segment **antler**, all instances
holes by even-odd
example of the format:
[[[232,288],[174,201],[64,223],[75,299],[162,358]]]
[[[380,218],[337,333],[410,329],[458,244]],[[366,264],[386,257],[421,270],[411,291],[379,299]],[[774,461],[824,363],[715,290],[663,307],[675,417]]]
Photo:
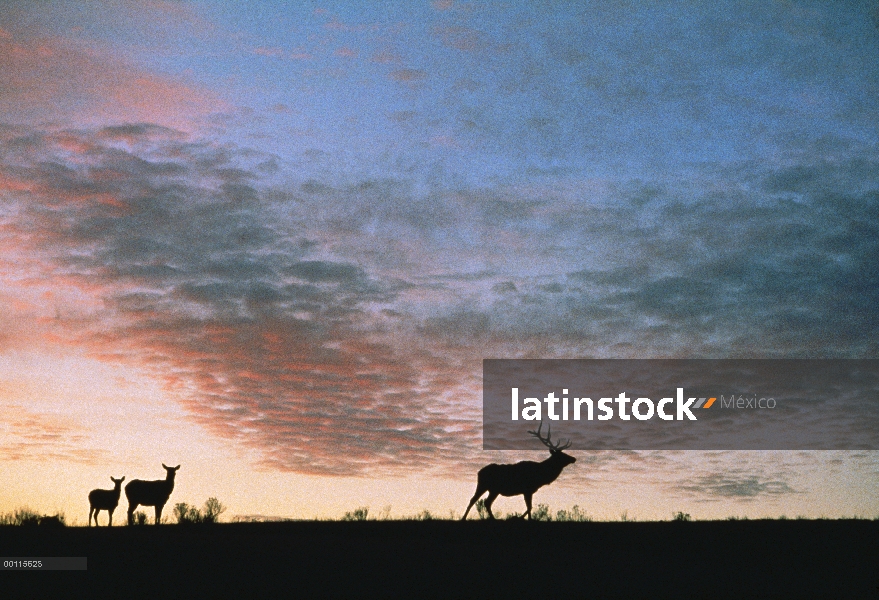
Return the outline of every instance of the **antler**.
[[[528,431],[528,433],[535,436],[546,446],[553,452],[561,451],[571,446],[572,442],[568,439],[565,444],[561,446],[561,438],[557,444],[553,444],[551,441],[551,423],[548,427],[548,433],[545,439],[540,433],[542,428],[542,419],[540,425],[537,431]]]

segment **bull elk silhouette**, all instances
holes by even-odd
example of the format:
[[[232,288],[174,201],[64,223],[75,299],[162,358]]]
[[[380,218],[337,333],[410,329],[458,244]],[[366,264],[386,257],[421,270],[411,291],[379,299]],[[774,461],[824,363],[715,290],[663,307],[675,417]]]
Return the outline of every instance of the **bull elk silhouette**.
[[[162,511],[173,489],[176,472],[181,466],[169,467],[162,463],[163,467],[166,471],[166,479],[149,481],[139,480],[132,480],[125,487],[125,493],[128,500],[128,524],[133,525],[135,509],[140,505],[155,507],[155,524],[159,523]]]
[[[558,444],[551,443],[551,424],[546,437],[541,437],[542,421],[537,431],[529,431],[528,433],[537,437],[550,450],[550,457],[541,462],[523,461],[513,464],[489,464],[478,471],[478,481],[476,490],[461,520],[465,520],[470,509],[485,492],[489,492],[485,504],[489,517],[495,519],[490,508],[498,495],[509,496],[523,495],[527,509],[522,518],[526,516],[531,520],[532,496],[539,488],[555,481],[565,467],[575,462],[576,458],[562,452],[572,445],[570,441],[561,446],[561,439]]]

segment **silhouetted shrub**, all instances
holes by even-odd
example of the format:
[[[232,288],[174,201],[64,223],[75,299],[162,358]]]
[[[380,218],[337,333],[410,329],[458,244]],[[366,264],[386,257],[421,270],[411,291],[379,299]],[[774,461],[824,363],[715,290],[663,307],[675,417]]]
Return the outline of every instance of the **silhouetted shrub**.
[[[133,521],[134,525],[144,526],[148,524],[148,515],[143,511],[136,511],[133,516]]]
[[[688,522],[692,520],[690,513],[685,513],[678,511],[674,516],[673,520],[677,522]]]
[[[63,513],[59,513],[55,515],[49,515],[40,517],[38,522],[39,526],[44,527],[50,527],[57,528],[66,526],[66,521],[65,517]]]
[[[474,506],[476,510],[480,520],[484,520],[489,518],[488,513],[488,509],[486,508],[484,499],[479,499]]]
[[[173,512],[178,524],[182,525],[199,523],[203,522],[203,517],[198,508],[189,505],[186,503],[183,502],[175,504]]]
[[[369,508],[367,507],[360,507],[351,512],[346,512],[343,518],[343,521],[366,521],[368,516]]]
[[[580,509],[578,505],[574,505],[570,510],[560,509],[556,514],[555,520],[562,522],[591,522],[593,518]]]
[[[219,522],[220,515],[226,511],[227,507],[220,502],[216,497],[210,497],[205,503],[201,510],[196,507],[184,502],[176,503],[173,510],[173,515],[177,523],[182,525],[197,524],[211,524]]]
[[[205,503],[203,508],[201,517],[203,522],[209,524],[218,522],[221,514],[226,511],[226,507],[215,497],[210,497]]]
[[[435,520],[435,518],[429,510],[425,509],[416,515],[416,520],[425,521]]]
[[[552,517],[549,510],[549,506],[545,504],[538,504],[537,507],[532,510],[531,515],[532,520],[543,521],[552,521]]]
[[[0,525],[23,526],[61,527],[66,526],[66,520],[65,515],[61,512],[51,515],[41,515],[37,512],[27,507],[21,507],[11,513],[7,513],[0,515]]]

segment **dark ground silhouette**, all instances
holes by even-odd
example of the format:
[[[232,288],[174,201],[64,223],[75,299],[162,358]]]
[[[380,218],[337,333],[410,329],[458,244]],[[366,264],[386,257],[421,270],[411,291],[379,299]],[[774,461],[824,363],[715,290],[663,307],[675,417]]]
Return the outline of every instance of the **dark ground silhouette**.
[[[0,574],[4,598],[33,597],[285,597],[632,598],[879,598],[879,521],[836,521],[824,520],[609,523],[549,523],[520,521],[418,521],[254,523],[188,527],[175,526],[53,529],[0,527],[0,552],[5,556],[88,556],[88,571],[6,572]]]

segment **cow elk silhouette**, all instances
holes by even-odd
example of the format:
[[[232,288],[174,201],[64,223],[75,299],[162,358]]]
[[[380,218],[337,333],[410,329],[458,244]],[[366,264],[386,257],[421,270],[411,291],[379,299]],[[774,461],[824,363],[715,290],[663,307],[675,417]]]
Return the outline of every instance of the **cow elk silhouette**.
[[[489,464],[478,471],[478,481],[476,490],[461,520],[465,520],[470,509],[485,492],[489,492],[484,504],[490,518],[495,519],[490,507],[498,495],[509,496],[524,495],[527,511],[521,516],[531,518],[532,496],[539,488],[555,481],[565,467],[575,462],[576,458],[562,452],[572,445],[570,441],[561,446],[561,439],[558,444],[553,444],[550,439],[551,435],[551,425],[545,438],[541,436],[542,421],[537,431],[529,431],[528,433],[537,437],[550,450],[550,457],[542,462],[523,461],[513,464]]]
[[[125,488],[125,493],[128,500],[128,524],[133,526],[134,512],[139,505],[155,507],[155,524],[159,523],[162,511],[173,489],[176,472],[181,466],[169,467],[162,463],[163,467],[166,471],[166,479],[149,481],[139,480],[132,480]]]
[[[89,526],[91,526],[92,516],[94,513],[94,518],[95,526],[98,526],[98,513],[102,510],[106,510],[109,515],[109,521],[108,526],[112,526],[112,519],[113,513],[118,505],[121,491],[121,483],[125,480],[125,476],[119,479],[111,477],[111,481],[115,484],[113,490],[96,489],[91,491],[88,496],[90,504],[89,521]]]

